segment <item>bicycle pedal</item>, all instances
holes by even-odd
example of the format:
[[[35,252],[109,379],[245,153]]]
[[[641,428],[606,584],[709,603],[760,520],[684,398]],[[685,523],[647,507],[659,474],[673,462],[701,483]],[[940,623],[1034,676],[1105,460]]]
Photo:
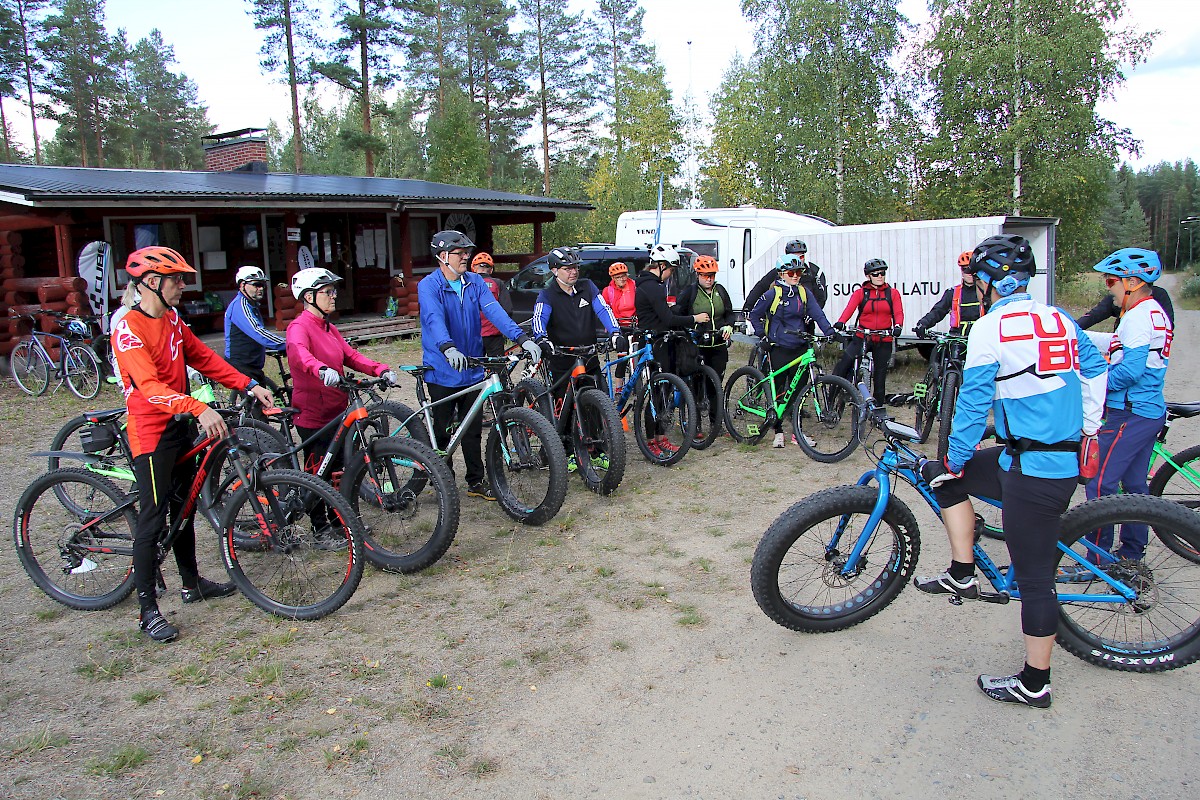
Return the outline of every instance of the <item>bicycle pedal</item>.
[[[984,592],[980,592],[978,600],[989,603],[998,604],[1008,604],[1011,600],[1011,596],[1007,593]]]

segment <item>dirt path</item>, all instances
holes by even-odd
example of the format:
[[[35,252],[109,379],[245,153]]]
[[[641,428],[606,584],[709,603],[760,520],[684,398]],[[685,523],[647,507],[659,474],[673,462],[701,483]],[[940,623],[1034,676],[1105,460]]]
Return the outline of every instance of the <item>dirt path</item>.
[[[631,449],[631,466],[619,494],[606,501],[574,483],[560,516],[541,529],[516,528],[492,505],[464,499],[464,520],[451,553],[427,573],[402,578],[369,571],[351,604],[329,620],[294,624],[267,617],[239,598],[184,608],[174,594],[163,606],[184,630],[180,642],[154,648],[136,635],[134,603],[91,614],[64,610],[31,587],[9,546],[0,553],[0,665],[6,677],[0,699],[0,795],[15,797],[393,797],[866,798],[980,796],[1089,798],[1186,797],[1197,791],[1191,768],[1200,754],[1200,666],[1147,677],[1099,669],[1058,650],[1054,659],[1055,706],[1041,714],[991,703],[973,686],[976,673],[1019,667],[1018,608],[977,604],[956,608],[908,589],[880,615],[842,634],[800,635],[776,626],[760,613],[748,589],[749,558],[764,529],[788,504],[822,487],[853,481],[868,463],[861,453],[833,467],[810,462],[796,449],[739,448],[724,438],[708,452],[689,455],[677,469],[651,468]],[[61,397],[35,402],[0,386],[0,508],[7,514],[40,465],[20,455],[43,445],[76,405]],[[1171,399],[1200,399],[1200,375],[1191,362],[1200,345],[1200,313],[1180,311],[1169,385]],[[941,527],[922,509],[922,569],[940,569],[949,557]],[[220,572],[212,534],[201,528],[202,562],[215,578]],[[414,362],[412,347],[389,345],[368,351],[390,361]],[[1200,424],[1177,424],[1171,445],[1200,444]]]

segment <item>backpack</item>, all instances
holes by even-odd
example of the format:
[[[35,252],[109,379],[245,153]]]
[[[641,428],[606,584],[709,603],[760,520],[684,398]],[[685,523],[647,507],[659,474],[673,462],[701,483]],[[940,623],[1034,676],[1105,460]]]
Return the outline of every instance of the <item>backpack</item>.
[[[769,308],[764,324],[764,335],[769,334],[770,322],[781,304],[783,299],[783,294],[782,287],[777,283],[772,285],[772,289],[774,289],[775,296]],[[799,294],[799,301],[802,308],[806,306],[807,300],[807,294],[804,286],[798,284],[796,287]]]
[[[893,292],[893,286],[887,285],[888,290],[885,295],[885,298],[889,308],[889,313],[890,321],[895,325],[895,313],[894,304],[892,296]],[[863,297],[857,310],[856,319],[859,317],[869,301],[865,287],[864,286]]]

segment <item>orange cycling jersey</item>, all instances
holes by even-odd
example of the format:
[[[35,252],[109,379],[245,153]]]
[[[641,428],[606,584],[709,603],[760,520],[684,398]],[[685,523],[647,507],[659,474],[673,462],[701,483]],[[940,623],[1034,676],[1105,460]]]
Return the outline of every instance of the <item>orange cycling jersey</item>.
[[[134,457],[154,451],[173,416],[186,413],[198,416],[209,408],[206,404],[189,396],[187,390],[186,364],[231,389],[246,390],[250,380],[201,342],[183,322],[175,309],[170,309],[160,318],[152,318],[136,307],[122,318],[112,333],[112,345],[120,372],[128,412],[127,429],[129,443]]]

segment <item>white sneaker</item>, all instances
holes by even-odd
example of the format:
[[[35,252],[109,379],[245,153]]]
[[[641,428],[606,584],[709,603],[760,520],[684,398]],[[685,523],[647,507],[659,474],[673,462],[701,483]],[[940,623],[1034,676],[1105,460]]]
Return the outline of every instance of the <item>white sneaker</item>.
[[[784,434],[780,432],[775,434],[773,441],[773,448],[780,449],[785,448],[785,441]]]
[[[811,437],[806,434],[801,434],[804,441],[807,446],[815,449],[817,443]],[[792,443],[799,447],[799,442],[795,434],[792,434]]]

